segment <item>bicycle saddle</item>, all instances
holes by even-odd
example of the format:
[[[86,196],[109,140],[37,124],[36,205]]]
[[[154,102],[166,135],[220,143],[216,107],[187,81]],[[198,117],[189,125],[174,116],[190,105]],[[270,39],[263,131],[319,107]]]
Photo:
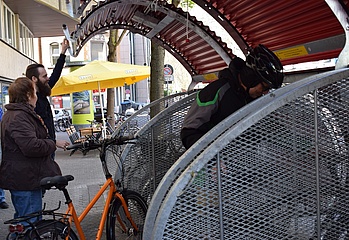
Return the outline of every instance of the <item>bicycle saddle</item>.
[[[47,177],[43,178],[40,182],[41,187],[45,189],[52,189],[50,188],[55,187],[58,189],[62,189],[68,185],[68,182],[74,180],[74,177],[71,175],[64,175],[66,176],[61,176]]]

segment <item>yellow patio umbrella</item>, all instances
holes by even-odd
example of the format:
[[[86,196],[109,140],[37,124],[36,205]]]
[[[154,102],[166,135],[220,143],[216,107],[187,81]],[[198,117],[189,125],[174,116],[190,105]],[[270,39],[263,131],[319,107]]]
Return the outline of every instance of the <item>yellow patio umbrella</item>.
[[[124,84],[130,85],[142,80],[150,76],[150,67],[146,66],[142,66],[129,64],[125,64],[105,61],[96,60],[87,64],[68,74],[60,77],[58,81],[52,89],[52,96],[58,95],[62,95],[74,92],[80,92],[86,90],[93,90],[111,88],[118,87],[126,85]]]
[[[79,92],[87,90],[99,90],[100,98],[101,100],[101,89],[111,88],[123,86],[126,84],[130,85],[142,80],[150,76],[150,67],[146,66],[133,65],[104,61],[98,61],[98,60],[89,63],[68,74],[61,77],[52,89],[51,96],[69,94],[67,93]],[[102,104],[101,104],[103,127],[102,136],[105,137],[106,133],[104,113]]]

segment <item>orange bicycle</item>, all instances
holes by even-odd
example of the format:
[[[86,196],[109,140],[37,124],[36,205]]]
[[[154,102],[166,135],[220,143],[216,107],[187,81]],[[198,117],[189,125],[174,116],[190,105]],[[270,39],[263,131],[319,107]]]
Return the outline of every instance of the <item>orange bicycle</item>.
[[[11,224],[9,228],[10,232],[7,239],[27,239],[29,240],[50,239],[86,240],[81,223],[98,200],[106,190],[108,192],[96,237],[96,240],[101,240],[103,230],[106,223],[106,234],[107,240],[124,239],[142,239],[143,226],[147,210],[147,205],[144,199],[136,192],[124,189],[120,180],[115,183],[108,169],[108,165],[106,159],[106,151],[112,151],[114,157],[119,155],[118,150],[116,146],[127,143],[134,138],[130,137],[115,137],[108,139],[87,141],[69,146],[69,149],[99,149],[102,166],[106,179],[103,185],[83,211],[79,217],[76,211],[67,189],[68,182],[74,179],[72,175],[49,177],[42,179],[40,183],[44,189],[57,189],[63,192],[68,208],[65,213],[56,213],[59,208],[52,210],[45,210],[22,217],[10,220],[4,223]],[[31,223],[30,220],[34,217],[42,217],[49,214],[53,218],[41,220]],[[116,161],[119,169],[123,166],[118,158]],[[74,223],[77,235],[71,227]],[[27,226],[24,226],[25,221]]]

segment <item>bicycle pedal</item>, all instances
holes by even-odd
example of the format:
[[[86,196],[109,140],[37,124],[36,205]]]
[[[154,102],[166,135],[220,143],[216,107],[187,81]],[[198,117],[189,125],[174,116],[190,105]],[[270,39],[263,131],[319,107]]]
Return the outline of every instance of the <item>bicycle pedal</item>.
[[[71,151],[69,155],[70,156],[72,156],[76,151],[76,149],[75,149]]]

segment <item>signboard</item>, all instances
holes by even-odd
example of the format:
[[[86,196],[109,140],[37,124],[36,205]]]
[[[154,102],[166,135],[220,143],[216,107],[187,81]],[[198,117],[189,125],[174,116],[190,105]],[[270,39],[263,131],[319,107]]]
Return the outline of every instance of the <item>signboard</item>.
[[[92,90],[94,94],[95,93],[98,93],[99,92],[98,89],[94,89],[96,90]],[[101,89],[101,92],[105,92],[107,90],[105,89]]]
[[[298,47],[294,47],[277,51],[274,52],[277,57],[281,60],[289,59],[291,58],[304,56],[309,54],[305,46],[296,46]]]
[[[164,76],[169,76],[173,74],[173,67],[169,64],[165,64],[164,67]]]
[[[172,75],[166,75],[164,76],[165,82],[165,83],[170,84],[172,84],[173,79],[174,81],[174,76]]]

